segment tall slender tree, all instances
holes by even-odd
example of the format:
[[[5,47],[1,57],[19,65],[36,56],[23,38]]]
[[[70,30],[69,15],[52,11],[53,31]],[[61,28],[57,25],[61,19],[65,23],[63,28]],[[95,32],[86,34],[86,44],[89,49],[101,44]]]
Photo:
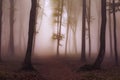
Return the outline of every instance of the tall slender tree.
[[[91,0],[88,1],[89,5],[88,3],[88,8],[86,16],[87,16],[88,28],[88,35],[89,39],[88,37],[89,41],[89,59],[91,56],[91,27],[90,29],[91,23]]]
[[[116,12],[115,8],[116,10],[115,4],[115,0],[112,0],[113,4],[113,15],[114,27],[114,44],[115,56],[115,61],[117,66],[118,64],[118,58],[117,45],[117,39],[116,26],[117,28],[116,23],[116,13],[114,12]]]
[[[62,19],[63,15],[62,17],[63,10],[63,6],[64,0],[60,0],[60,4],[59,7],[60,11],[58,11],[58,14],[60,14],[60,16],[58,16],[58,20],[59,22],[57,28],[58,28],[57,33],[58,38],[57,39],[57,55],[59,56],[60,53],[59,52],[60,42],[61,38],[60,40],[61,32],[62,23]],[[59,3],[58,2],[58,4],[59,4]]]
[[[111,19],[111,12],[110,11],[111,7],[109,5],[109,12],[108,10],[109,20],[109,32],[110,44],[110,57],[112,58],[113,57],[113,53],[112,42],[112,32]],[[109,0],[109,3],[111,3],[111,0]]]
[[[85,47],[86,43],[85,45],[86,41],[85,39],[86,31],[86,18],[85,20],[86,16],[86,0],[82,0],[83,2],[83,8],[82,12],[83,10],[82,15],[82,46],[81,57],[81,61],[84,62],[86,61],[86,45]]]
[[[30,17],[29,24],[29,28],[28,41],[26,55],[24,61],[24,63],[22,69],[25,70],[34,70],[33,66],[32,65],[31,59],[32,55],[32,51],[33,41],[35,31],[33,30],[35,30],[36,18],[36,10],[37,4],[37,0],[31,0],[32,5],[31,6]]]
[[[10,54],[8,55],[11,55],[9,56],[14,55],[14,0],[10,0],[10,33],[9,46],[9,52]]]
[[[95,69],[96,68],[100,68],[101,66],[101,64],[103,61],[105,53],[105,43],[106,29],[106,20],[107,22],[106,17],[106,0],[101,0],[101,15],[102,21],[101,26],[100,39],[100,47],[98,56],[94,64]]]
[[[89,16],[88,20],[89,18],[88,25],[89,37],[89,57],[91,57],[91,27],[90,29],[91,25],[91,0],[89,0]]]
[[[96,60],[95,61],[92,65],[85,65],[81,67],[80,68],[77,72],[82,71],[80,70],[85,70],[83,71],[88,70],[100,69],[101,68],[101,64],[103,61],[105,54],[105,42],[106,28],[106,20],[107,22],[106,17],[106,0],[101,0],[101,19],[102,17],[101,21],[102,19],[101,25],[100,38],[100,46],[99,53]]]
[[[0,0],[0,63],[2,61],[1,54],[1,45],[2,41],[1,43],[2,39],[1,41],[2,33],[2,0]]]
[[[65,55],[67,55],[68,51],[68,44],[69,38],[70,26],[70,18],[72,5],[72,1],[68,0],[66,0],[66,4],[67,16],[67,25],[66,32],[66,36],[65,49]]]

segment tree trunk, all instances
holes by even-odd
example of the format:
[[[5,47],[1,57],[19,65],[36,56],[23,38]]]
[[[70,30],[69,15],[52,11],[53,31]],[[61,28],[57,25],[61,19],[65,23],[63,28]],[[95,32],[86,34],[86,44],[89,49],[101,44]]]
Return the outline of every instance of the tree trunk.
[[[109,19],[109,32],[110,44],[110,58],[114,57],[113,56],[112,43],[112,32],[111,28],[112,30],[111,21],[111,16],[110,9],[110,5],[109,8],[109,13],[108,11]],[[108,1],[111,3],[111,0]]]
[[[67,1],[68,5],[70,5],[70,7],[68,7],[67,12],[67,23],[66,36],[65,49],[65,55],[67,55],[68,47],[68,43],[69,39],[68,41],[69,37],[70,27],[70,17],[71,11],[72,1],[68,1],[70,0]]]
[[[68,37],[69,31],[69,17],[68,15],[67,26],[66,32],[66,36],[65,49],[65,55],[67,55],[68,43],[68,39],[69,35]]]
[[[91,23],[90,25],[91,21],[90,23],[91,17],[91,0],[89,0],[89,1],[88,14],[86,14],[87,16],[88,27],[88,31],[89,43],[89,58],[91,58],[91,31],[90,27]]]
[[[77,72],[84,71],[89,71],[97,69],[100,69],[101,67],[101,65],[103,61],[105,54],[105,43],[106,29],[106,23],[107,19],[106,16],[107,18],[106,13],[106,0],[101,0],[101,19],[102,17],[101,25],[100,38],[100,46],[99,53],[95,62],[93,63],[95,64],[89,65],[85,65],[81,67],[77,70]]]
[[[2,0],[0,0],[0,63],[2,61],[1,54],[1,45],[2,41],[1,43],[2,39],[1,41],[2,35]]]
[[[101,66],[101,64],[103,61],[105,53],[105,43],[106,29],[106,0],[101,0],[101,7],[102,11],[101,9],[102,13],[101,11],[102,16],[101,14],[102,20],[101,27],[100,40],[100,47],[98,56],[94,64],[94,68],[100,68]]]
[[[117,39],[116,26],[116,20],[115,7],[115,0],[111,1],[113,2],[113,15],[114,27],[114,44],[115,56],[115,60],[117,66],[118,64],[118,58],[117,45]]]
[[[27,49],[26,54],[24,61],[23,68],[21,69],[26,70],[34,70],[33,66],[32,65],[31,59],[32,55],[32,48],[33,44],[34,32],[36,21],[36,10],[37,4],[37,0],[31,0],[32,5],[30,13],[29,27],[28,41]]]
[[[87,44],[85,44],[86,40],[85,42],[86,29],[85,31],[86,27],[85,29],[86,25],[86,22],[85,17],[86,19],[85,15],[86,17],[86,0],[82,0],[83,2],[83,7],[82,20],[82,47],[81,56],[81,60],[82,62],[86,62],[86,53],[85,55],[86,51],[85,52],[86,48],[85,50],[86,47],[85,45]]]
[[[10,33],[9,46],[9,55],[11,55],[9,56],[14,55],[14,0],[10,0]]]
[[[90,23],[91,17],[91,0],[89,0],[89,20],[88,25],[89,37],[89,56],[91,59],[91,31],[90,27],[91,23],[90,25],[91,21]]]
[[[59,33],[59,27],[60,21],[59,23],[60,20],[59,11],[58,9],[57,14],[58,14],[57,19],[57,37]],[[57,56],[59,56],[59,38],[57,38]],[[59,10],[60,7],[60,0],[58,0],[58,6],[57,6]]]
[[[59,56],[60,52],[59,53],[60,41],[61,32],[62,22],[62,18],[63,8],[63,4],[64,0],[60,0],[61,5],[60,6],[60,12],[58,11],[60,15],[59,20],[60,20],[59,24],[58,28],[59,26],[58,31],[58,35],[57,33],[58,38],[57,43],[57,56]]]
[[[76,37],[76,31],[77,30],[73,31],[73,41],[75,54],[77,54],[77,44],[76,40],[77,42]]]

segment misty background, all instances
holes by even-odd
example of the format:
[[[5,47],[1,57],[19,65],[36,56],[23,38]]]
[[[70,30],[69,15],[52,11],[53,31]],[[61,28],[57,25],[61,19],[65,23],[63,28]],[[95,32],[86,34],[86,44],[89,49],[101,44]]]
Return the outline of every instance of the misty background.
[[[40,0],[39,3],[42,6],[38,7],[37,15],[35,39],[34,52],[33,54],[37,56],[48,55],[56,55],[56,48],[57,44],[56,40],[53,40],[52,37],[53,33],[56,33],[56,26],[53,21],[54,20],[53,13],[54,12],[53,9],[55,6],[51,1],[52,0]],[[31,6],[31,1],[29,0],[15,0],[14,5],[14,45],[15,55],[19,56],[24,55],[25,55],[27,47],[28,35],[29,22],[29,18]],[[91,7],[91,18],[92,16],[91,25],[91,48],[92,54],[98,54],[99,46],[100,29],[101,19],[101,15],[100,0],[92,0]],[[76,15],[77,15],[76,19],[79,21],[77,21],[76,32],[76,41],[77,53],[76,53],[75,48],[75,46],[73,40],[74,40],[73,37],[72,29],[70,29],[68,43],[68,52],[66,53],[71,54],[80,54],[81,52],[81,40],[82,28],[81,24],[82,20],[82,5],[78,4],[81,3],[81,0],[71,0],[74,7],[77,7],[72,9],[73,11],[74,12],[70,14],[74,14],[77,13]],[[9,45],[10,47],[9,39],[10,41],[10,0],[3,0],[3,11],[2,24],[3,28],[2,29],[2,56],[10,56],[11,53],[10,52]],[[67,22],[65,20],[67,19],[66,15],[67,16],[66,10],[68,5],[65,3],[63,16],[62,33],[64,36],[63,40],[59,43],[61,44],[60,49],[60,54],[65,54],[65,50],[66,32],[66,28]],[[116,13],[117,23],[117,39],[118,55],[120,51],[120,44],[119,39],[120,41],[119,34],[120,34],[119,29],[120,31],[119,22],[120,12],[118,12]],[[110,55],[110,47],[109,30],[109,26],[107,22],[106,41],[106,51],[107,55]],[[87,54],[89,50],[88,43],[88,32],[86,35],[86,52]],[[113,30],[112,28],[112,32],[113,34]],[[87,28],[86,31],[87,33]],[[112,23],[111,25],[113,25]],[[112,41],[114,41],[113,39]],[[114,48],[113,46],[112,48]],[[78,10],[78,13],[77,12]],[[113,35],[112,36],[113,38]]]

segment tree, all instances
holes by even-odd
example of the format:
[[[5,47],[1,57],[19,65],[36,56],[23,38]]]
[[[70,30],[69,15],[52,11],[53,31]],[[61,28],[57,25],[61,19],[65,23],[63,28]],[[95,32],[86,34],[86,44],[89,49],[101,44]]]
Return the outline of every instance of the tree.
[[[0,63],[2,61],[1,56],[1,45],[2,41],[1,43],[2,39],[1,41],[2,33],[2,0],[0,0]]]
[[[70,17],[71,9],[72,5],[71,7],[72,3],[72,1],[68,0],[66,0],[67,8],[66,6],[67,14],[67,23],[66,36],[65,49],[65,55],[67,55],[68,45],[69,32],[70,28]]]
[[[63,13],[63,3],[64,3],[64,0],[61,0],[59,1],[60,3],[57,3],[60,4],[58,7],[60,9],[60,11],[58,11],[58,14],[60,14],[60,16],[58,16],[58,20],[59,22],[57,27],[59,29],[57,30],[57,36],[59,37],[57,38],[57,55],[59,55],[59,47],[60,47],[60,41],[61,39],[60,39],[60,36],[61,36],[61,27],[62,27],[62,13]],[[61,4],[60,3],[61,3]]]
[[[112,45],[112,32],[111,28],[112,30],[111,21],[111,12],[110,11],[111,7],[109,5],[109,13],[108,11],[109,19],[109,31],[110,43],[110,56],[112,59],[113,55],[113,51],[112,48],[113,50]],[[111,3],[111,0],[109,0],[109,3]]]
[[[101,25],[100,38],[100,46],[99,53],[96,60],[95,61],[92,65],[85,65],[81,67],[80,68],[77,72],[81,71],[82,70],[87,71],[85,70],[89,70],[100,69],[101,68],[101,64],[103,61],[105,54],[105,42],[106,28],[106,20],[107,22],[106,17],[106,0],[101,0],[101,19],[102,17],[101,21],[102,19]]]
[[[10,0],[10,33],[9,46],[9,50],[10,56],[13,55],[14,55],[14,0]]]
[[[31,0],[32,5],[31,8],[30,14],[29,27],[28,41],[26,55],[24,61],[24,63],[22,69],[25,70],[34,70],[33,66],[32,65],[31,59],[32,55],[32,49],[33,43],[34,33],[36,21],[36,10],[37,4],[37,0]]]
[[[72,9],[71,11],[72,7],[72,1],[68,0],[66,0],[65,3],[65,5],[67,13],[67,23],[66,28],[67,26],[66,31],[66,35],[65,48],[65,57],[67,55],[68,51],[68,44],[69,38],[70,28],[70,24],[71,20],[70,19],[71,13]]]
[[[114,44],[115,56],[115,61],[117,66],[118,64],[118,58],[117,45],[117,41],[116,28],[116,13],[115,15],[116,9],[115,4],[115,0],[112,0],[113,4],[113,15],[114,27]]]
[[[88,32],[89,36],[89,57],[91,57],[91,31],[90,27],[91,23],[90,25],[91,15],[91,0],[89,0],[89,11],[88,16],[89,14],[88,23],[88,28],[89,34]]]
[[[102,20],[101,26],[100,39],[100,47],[98,56],[94,64],[95,69],[96,68],[100,68],[101,66],[101,64],[103,61],[105,53],[105,43],[106,29],[106,20],[107,22],[106,17],[106,0],[101,0],[101,7],[102,11],[101,9],[102,13],[101,11],[102,16],[101,14]]]
[[[89,3],[88,8],[88,10],[86,11],[88,11],[86,15],[87,17],[88,27],[88,31],[89,43],[89,58],[91,58],[91,28],[90,30],[91,22],[91,0],[89,0],[88,3]]]
[[[86,46],[85,41],[86,29],[86,19],[85,21],[86,15],[86,0],[83,0],[83,6],[82,19],[82,46],[81,57],[81,61],[84,62],[86,61],[86,57],[85,52],[86,54],[85,49],[86,51],[85,47],[86,48],[85,44]]]
[[[60,42],[63,38],[63,35],[61,33],[62,26],[63,14],[63,10],[64,0],[52,0],[52,6],[54,7],[53,11],[54,10],[53,12],[54,22],[56,24],[57,30],[55,34],[54,32],[52,38],[55,40],[57,40],[57,56],[61,55],[60,54],[60,53],[59,49],[61,45]]]

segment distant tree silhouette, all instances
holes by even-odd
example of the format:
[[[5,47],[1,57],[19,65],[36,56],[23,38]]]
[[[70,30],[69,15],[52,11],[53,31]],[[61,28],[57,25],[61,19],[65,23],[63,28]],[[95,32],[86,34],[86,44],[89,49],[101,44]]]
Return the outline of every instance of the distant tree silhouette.
[[[116,26],[117,28],[116,23],[116,11],[115,0],[112,0],[113,4],[113,15],[114,27],[114,44],[115,56],[115,60],[117,66],[118,64],[118,58],[117,45],[117,39]]]
[[[110,58],[114,57],[113,56],[113,52],[112,43],[112,31],[111,18],[111,12],[110,11],[111,7],[109,5],[109,12],[108,10],[109,20],[109,31],[110,43]],[[111,0],[108,1],[111,3]]]
[[[85,43],[86,39],[85,41],[86,29],[86,19],[85,21],[86,17],[86,0],[83,0],[83,6],[82,19],[82,46],[81,57],[81,61],[84,62],[86,61],[86,45],[85,47],[86,43],[85,45],[86,41]]]
[[[59,3],[58,9],[59,7],[58,14],[61,16],[58,16],[58,21],[57,26],[58,24],[57,29],[57,37],[58,35],[57,42],[57,56],[61,55],[60,54],[59,47],[60,47],[60,43],[61,39],[60,40],[61,32],[62,23],[62,19],[63,15],[62,17],[63,12],[63,8],[64,0],[59,0],[59,1],[58,5]]]
[[[14,7],[15,4],[14,3],[15,1],[14,0],[10,0],[10,33],[9,46],[9,50],[8,50],[10,54],[8,55],[12,56],[10,55],[14,55],[14,20],[15,22],[14,17],[14,10],[15,12]]]
[[[37,4],[37,0],[31,0],[31,5],[32,3],[30,14],[29,27],[28,41],[26,55],[24,61],[24,63],[22,69],[25,70],[34,70],[31,60],[32,54],[32,48],[33,44],[34,32],[36,21],[36,10]]]
[[[2,41],[1,43],[2,39],[1,41],[2,33],[2,0],[0,0],[0,63],[2,61],[1,54],[1,45]]]
[[[65,57],[68,53],[68,43],[69,39],[70,27],[70,17],[72,5],[72,2],[69,0],[68,0],[65,2],[69,4],[67,6],[69,7],[66,8],[67,12],[67,24],[66,35],[65,48]]]
[[[88,31],[89,43],[89,58],[91,58],[91,27],[90,29],[91,25],[91,0],[88,1],[89,5],[87,11],[87,15],[86,13],[88,26]]]

